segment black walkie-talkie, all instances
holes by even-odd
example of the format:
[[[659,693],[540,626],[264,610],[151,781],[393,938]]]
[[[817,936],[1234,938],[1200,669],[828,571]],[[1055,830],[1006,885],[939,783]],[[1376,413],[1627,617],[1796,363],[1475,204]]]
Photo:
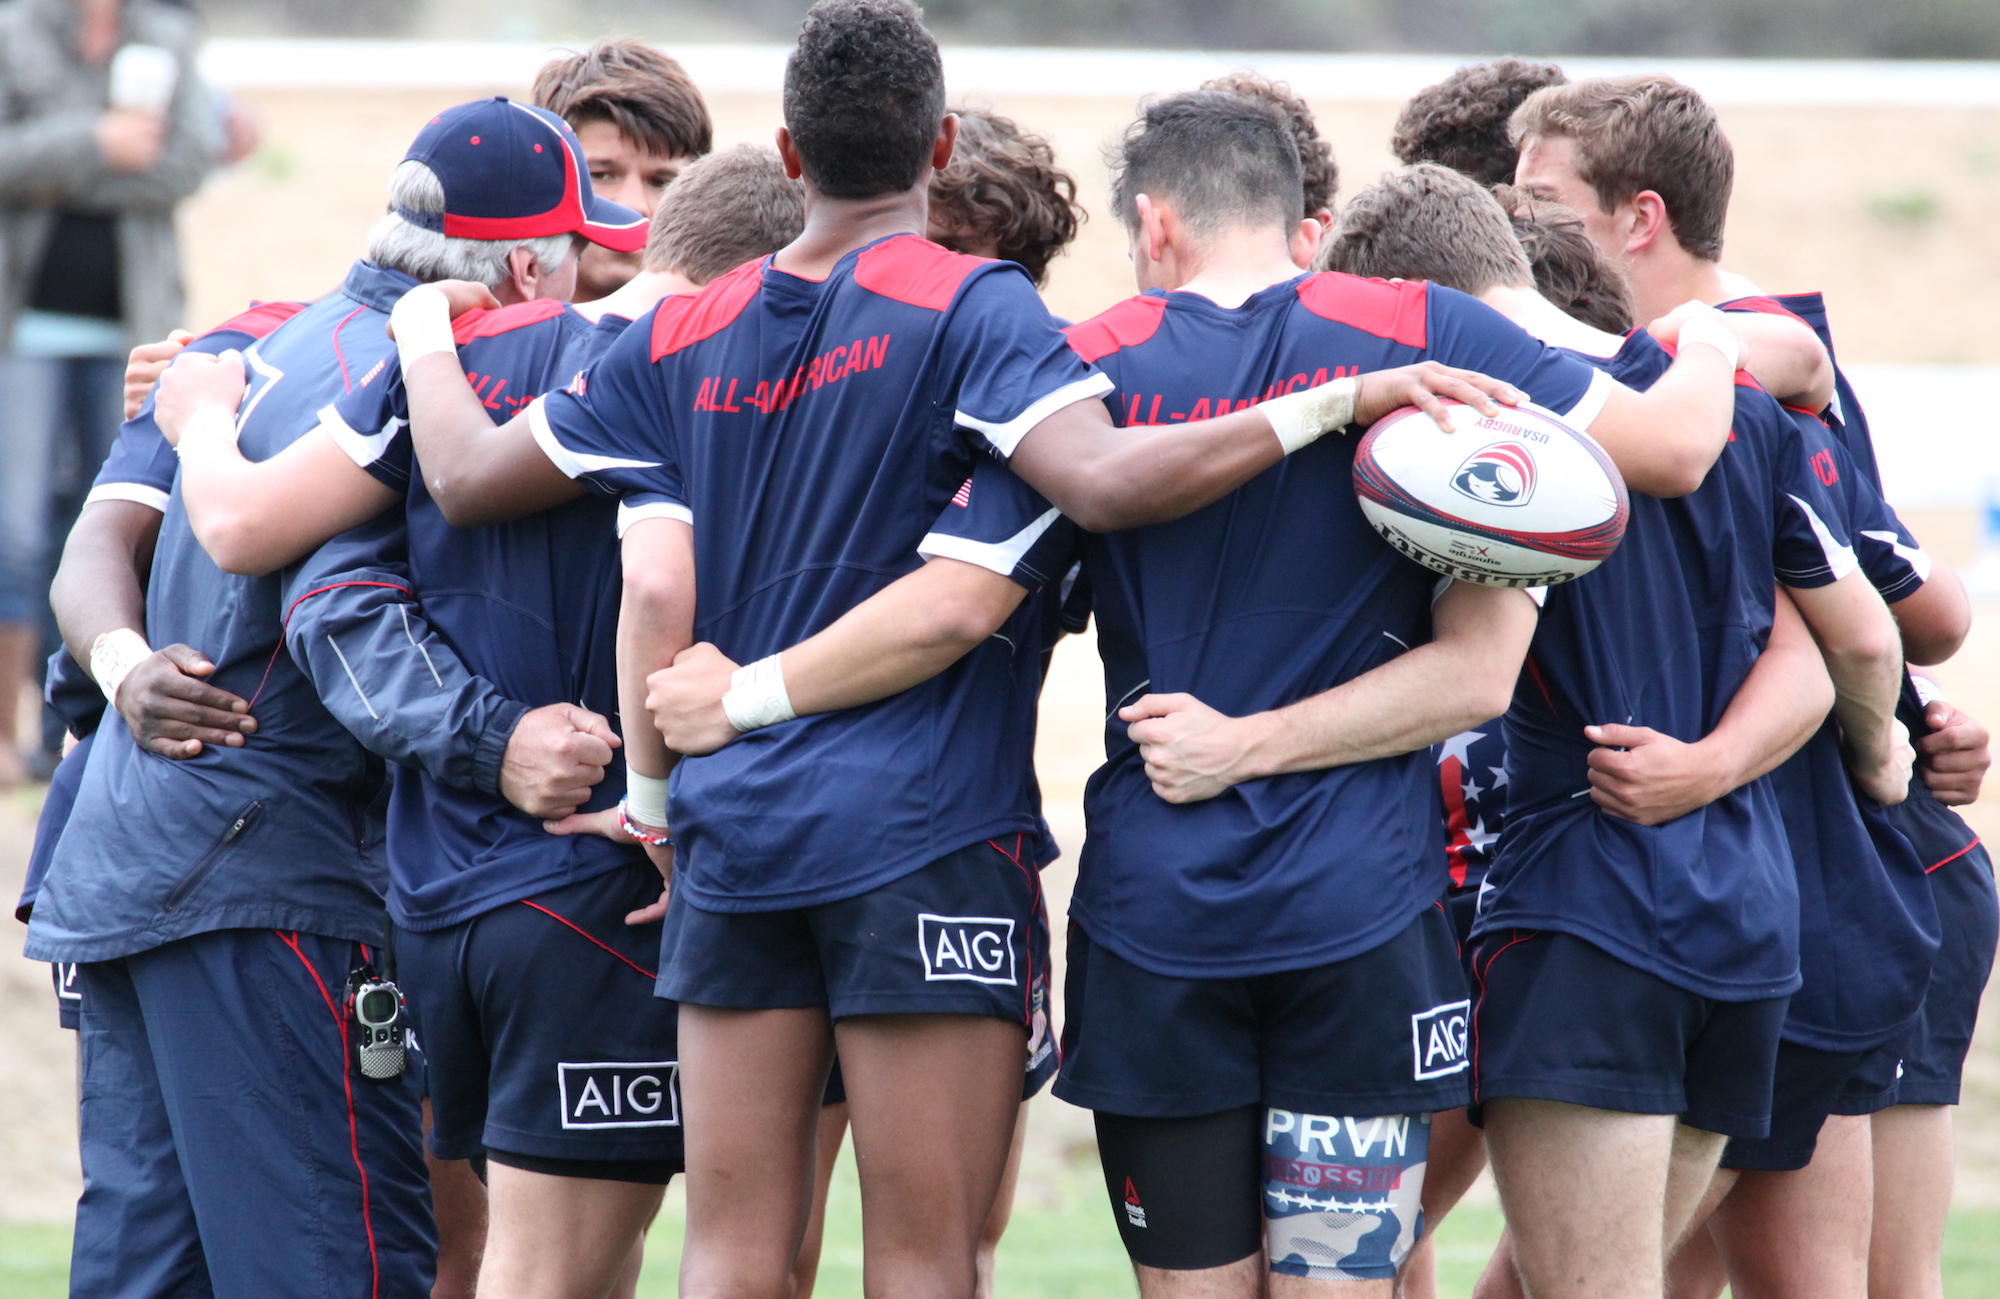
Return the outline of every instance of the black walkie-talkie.
[[[347,1003],[351,1041],[362,1076],[375,1082],[389,1082],[401,1076],[406,1069],[410,1031],[404,995],[393,981],[379,975],[372,964],[364,963],[351,972],[347,986]]]

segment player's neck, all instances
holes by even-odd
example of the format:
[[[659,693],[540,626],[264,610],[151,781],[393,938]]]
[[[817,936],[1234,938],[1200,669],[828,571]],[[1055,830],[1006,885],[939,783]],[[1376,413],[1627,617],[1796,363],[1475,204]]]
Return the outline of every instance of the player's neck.
[[[698,292],[701,286],[673,271],[643,271],[614,292],[594,301],[575,304],[575,309],[586,318],[595,321],[609,314],[634,320],[667,296]]]
[[[1689,300],[1697,300],[1713,305],[1729,299],[1718,263],[1693,256],[1668,239],[1660,242],[1629,261],[1626,270],[1633,292],[1636,318],[1642,324],[1666,315]]]
[[[773,268],[807,280],[824,280],[843,256],[880,239],[897,234],[925,235],[928,227],[928,181],[931,173],[926,169],[923,182],[909,190],[865,199],[831,199],[808,190],[804,229],[798,238],[775,254]]]
[[[1532,287],[1495,285],[1477,295],[1481,300],[1545,343],[1601,358],[1615,356],[1623,345],[1623,337],[1597,329],[1569,316]]]
[[[1153,264],[1157,270],[1150,287],[1197,294],[1225,308],[1236,309],[1257,292],[1300,276],[1301,268],[1294,262],[1281,236],[1275,237],[1259,232],[1224,235],[1195,247],[1175,247],[1169,250],[1172,259]]]

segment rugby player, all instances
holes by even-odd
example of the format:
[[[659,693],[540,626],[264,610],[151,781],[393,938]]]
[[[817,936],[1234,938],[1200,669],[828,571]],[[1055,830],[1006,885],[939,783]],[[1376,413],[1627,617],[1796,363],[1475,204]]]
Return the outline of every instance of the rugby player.
[[[569,124],[583,146],[590,186],[596,195],[650,217],[664,191],[688,164],[714,147],[711,117],[700,93],[677,61],[647,44],[624,37],[599,40],[587,50],[552,59],[538,71],[531,93],[532,102],[557,114]],[[590,245],[579,256],[576,300],[589,301],[611,294],[641,270],[639,255]]]
[[[1723,1166],[1754,1170],[1724,1202],[1712,1232],[1733,1275],[1762,1293],[1784,1283],[1813,1293],[1858,1292],[1867,1270],[1869,1129],[1859,1118],[1891,1106],[1902,1022],[1923,1009],[1938,914],[1916,872],[1965,854],[1972,836],[1940,818],[1934,799],[1877,817],[1863,805],[1871,834],[1844,833],[1826,823],[1820,782],[1784,781],[1796,854],[1811,862],[1797,839],[1816,832],[1825,857],[1872,843],[1876,851],[1845,863],[1840,886],[1806,890],[1807,924],[1822,926],[1818,974],[1809,962],[1806,990],[1794,998],[1779,1076],[1795,1115],[1767,1144],[1731,1147]],[[1735,295],[1716,264],[1730,184],[1730,151],[1711,110],[1694,92],[1663,77],[1591,82],[1537,96],[1524,106],[1514,123],[1524,148],[1521,181],[1583,209],[1587,228],[1605,251],[1625,263],[1643,307],[1675,295],[1721,304]],[[1969,615],[1956,577],[1933,570],[1880,500],[1864,426],[1830,462],[1861,517],[1863,559],[1895,608],[1914,662],[1936,662],[1957,648]],[[1962,1008],[1944,1015],[1969,1027],[1992,941],[1982,937],[1983,957],[1938,956],[1956,986],[1969,974],[1976,987],[1938,989]],[[1990,875],[1973,869],[1970,898],[1949,895],[1961,914],[1981,918],[1959,934],[1990,933]],[[1849,387],[1827,417],[1837,428],[1862,419]],[[1824,1120],[1839,1138],[1820,1157],[1811,1138]],[[1900,712],[1913,725],[1922,715],[1913,687],[1906,687]],[[1822,772],[1831,766],[1832,736],[1818,740]],[[1956,1078],[1947,1047],[1935,1076]],[[1869,971],[1856,987],[1841,974],[1856,965]],[[1949,1170],[1932,1165],[1930,1175],[1948,1187]],[[1801,323],[1774,303],[1766,314]],[[1924,1223],[1916,1234],[1926,1238],[1942,1226]],[[1925,942],[1910,938],[1912,925],[1925,930]]]
[[[1398,114],[1390,149],[1405,166],[1431,161],[1456,170],[1487,186],[1512,182],[1518,155],[1509,129],[1512,114],[1529,95],[1544,87],[1567,84],[1568,78],[1560,66],[1507,57],[1460,67],[1441,82],[1419,91]]]
[[[233,703],[218,710],[231,722],[170,737],[116,727],[100,734],[29,929],[31,949],[82,961],[84,1064],[83,1157],[92,1188],[79,1207],[77,1266],[87,1288],[95,1277],[201,1278],[220,1289],[295,1294],[306,1277],[328,1294],[429,1289],[435,1246],[419,1148],[418,1080],[409,1070],[379,1086],[359,1080],[348,1001],[355,979],[385,972],[376,765],[320,706],[282,649],[283,579],[228,577],[199,549],[178,492],[168,499],[141,611],[135,546],[80,554],[57,598],[67,637],[94,649],[93,673],[121,709],[148,662],[211,678],[262,713],[251,728]],[[221,342],[251,334],[255,387],[239,430],[253,454],[269,454],[312,425],[315,412],[389,350],[379,335],[388,307],[414,280],[376,262],[360,262],[338,292],[309,308],[270,306],[230,324]],[[580,201],[543,223],[566,261],[571,233],[588,222]],[[136,628],[204,649],[150,653]],[[189,754],[186,763],[150,762],[140,742]],[[125,434],[158,440],[149,410]],[[204,1089],[170,1085],[189,1068],[208,1081]],[[204,1008],[210,1032],[191,1031],[188,1005]]]
[[[1156,139],[1154,131],[1173,142],[1169,155],[1174,165],[1145,175],[1160,186],[1190,186],[1201,196],[1202,186],[1187,179],[1190,172],[1200,170],[1194,160],[1201,159],[1203,167],[1214,165],[1219,157],[1235,164],[1223,167],[1207,200],[1221,205],[1225,214],[1216,222],[1224,229],[1210,258],[1227,268],[1256,263],[1252,250],[1261,251],[1266,256],[1266,267],[1277,282],[1295,290],[1298,277],[1296,261],[1310,251],[1311,243],[1293,237],[1300,224],[1299,200],[1300,188],[1297,155],[1281,120],[1262,106],[1228,95],[1214,93],[1179,97],[1155,107],[1154,113],[1165,117],[1168,123],[1164,128],[1152,120],[1133,130],[1133,140]],[[1255,1257],[1261,1250],[1256,1166],[1258,1157],[1257,1112],[1250,1115],[1247,1125],[1235,1122],[1239,1116],[1234,1112],[1223,1115],[1225,1129],[1245,1128],[1243,1141],[1232,1149],[1227,1134],[1218,1139],[1224,1143],[1214,1154],[1224,1160],[1225,1177],[1214,1176],[1216,1170],[1197,1161],[1184,1170],[1186,1177],[1141,1178],[1167,1198],[1150,1206],[1128,1202],[1121,1179],[1131,1171],[1107,1162],[1107,1177],[1124,1218],[1145,1221],[1147,1212],[1166,1216],[1156,1218],[1157,1244],[1149,1237],[1140,1237],[1135,1253],[1141,1265],[1142,1284],[1150,1290],[1175,1286],[1179,1274],[1187,1271],[1186,1251],[1215,1257],[1193,1264],[1194,1270],[1206,1272],[1212,1263],[1226,1264],[1221,1282],[1226,1285],[1246,1283],[1253,1292],[1260,1282]],[[801,711],[839,705],[831,700],[821,704],[823,685],[810,679],[815,675],[830,677],[824,665],[842,659],[837,644],[850,629],[862,623],[874,605],[889,600],[897,591],[892,588],[860,607],[820,636],[784,652],[783,669],[794,707]],[[704,752],[735,733],[730,722],[723,720],[726,710],[721,703],[732,664],[724,660],[719,669],[703,664],[700,670],[711,679],[704,699],[708,717],[694,717],[701,709],[684,707],[684,700],[669,700],[686,725],[675,724],[671,718],[663,717],[671,745],[680,752]],[[1229,141],[1231,129],[1205,136],[1198,130],[1190,140],[1185,115],[1190,111],[1217,116],[1224,125],[1251,135],[1256,143],[1250,146],[1248,165],[1242,156],[1232,158],[1224,144]],[[893,660],[893,668],[902,668],[916,657],[909,637],[898,632],[892,619],[879,620],[880,638],[873,644],[877,659]],[[844,661],[886,689],[897,689],[936,667],[925,668],[913,676],[891,683],[893,673],[872,669],[872,660],[865,657],[867,642],[865,637],[847,643]],[[1192,1198],[1195,1188],[1225,1181],[1230,1187],[1243,1180],[1243,1194],[1233,1199],[1227,1189],[1216,1192],[1214,1198],[1221,1201],[1223,1229],[1219,1230],[1216,1215],[1203,1210],[1216,1208],[1215,1204],[1176,1206],[1174,1184],[1179,1181]],[[648,703],[658,707],[666,694],[700,696],[683,681],[672,692],[666,689],[669,679],[685,673],[688,658],[714,653],[705,645],[681,657],[674,669],[653,679],[654,693]],[[1153,245],[1141,264],[1150,284],[1160,273],[1157,269],[1164,252],[1185,270],[1198,245],[1182,241],[1171,251]],[[1128,174],[1127,188],[1123,190],[1126,202],[1144,211],[1171,210],[1172,198],[1154,196],[1165,191],[1150,185],[1151,193],[1134,198],[1139,181]],[[1119,325],[1102,318],[1097,322],[1087,322],[1071,332],[1080,349],[1090,347],[1090,342],[1127,332]],[[1228,206],[1236,200],[1216,195],[1234,196],[1248,193],[1259,197],[1258,207],[1270,209],[1249,213],[1247,230],[1236,230],[1232,223],[1247,218]],[[1108,1054],[1117,1049],[1111,1039],[1118,1029],[1107,1026],[1094,1031],[1087,1028],[1076,1038],[1077,1043],[1096,1043],[1102,1039],[1098,1048]],[[1146,1120],[1119,1119],[1116,1115],[1105,1115],[1107,1161],[1117,1159],[1112,1147],[1110,1127],[1121,1123],[1149,1126]],[[1206,1061],[1217,1052],[1197,1048],[1188,1050],[1183,1042],[1175,1053],[1183,1066],[1190,1060]],[[1450,938],[1443,938],[1445,957],[1442,977],[1453,986],[1462,985],[1450,955]],[[1572,374],[1574,386],[1573,400],[1592,390],[1593,380],[1579,366]],[[1381,559],[1392,561],[1386,566],[1392,575],[1400,562],[1359,523],[1358,516],[1353,522],[1366,535],[1370,546],[1381,547]],[[1721,396],[1725,390],[1727,367],[1717,360],[1707,378]],[[1163,1029],[1149,1017],[1125,1030],[1131,1035],[1156,1035]],[[1713,431],[1708,434],[1707,455],[1719,447],[1723,431],[1719,401]],[[1624,407],[1636,399],[1628,392],[1615,392],[1606,398],[1606,405]],[[1189,936],[1154,926],[1161,940],[1185,945]],[[1184,219],[1177,213],[1168,219],[1177,240],[1186,240]],[[1309,340],[1308,351],[1312,342],[1321,342],[1338,357],[1339,334],[1330,329],[1327,340]],[[1199,543],[1191,543],[1176,557],[1184,560],[1189,553],[1206,554],[1209,550]],[[1231,513],[1263,518],[1263,510],[1250,507],[1232,507]],[[895,585],[912,584],[938,567],[935,561],[925,569]],[[1389,343],[1376,343],[1376,354],[1359,353],[1354,360],[1377,359]],[[1093,868],[1091,854],[1100,850],[1087,844],[1084,870],[1087,878]],[[1604,420],[1608,436],[1615,436],[1621,415]],[[1464,674],[1455,662],[1447,674],[1454,678],[1454,689],[1467,689],[1455,679]],[[1127,665],[1118,665],[1120,675],[1144,675],[1143,670]],[[1400,1034],[1408,1031],[1407,1010],[1397,1012]],[[1269,268],[1269,256],[1274,250],[1286,274]],[[1239,1059],[1224,1063],[1223,1068],[1240,1072],[1245,1063]],[[975,476],[971,498],[976,503],[980,500],[981,484]],[[1072,1026],[1081,1010],[1074,994],[1071,1001]],[[1324,1068],[1324,1060],[1301,1063],[1301,1069]],[[1301,546],[1301,553],[1321,554],[1325,547]],[[1397,1233],[1392,1230],[1383,1245],[1385,1256]],[[1135,250],[1144,250],[1149,247],[1142,237],[1135,237]],[[1524,339],[1531,356],[1541,351],[1538,345]],[[1160,301],[1156,298],[1141,298],[1129,307]],[[1431,581],[1418,576],[1419,584],[1427,594]],[[1333,492],[1332,497],[1352,499],[1351,492]],[[1301,492],[1300,500],[1316,499],[1310,490]],[[1247,1242],[1240,1239],[1246,1218],[1249,1236]],[[1197,1122],[1213,1128],[1210,1116],[1204,1116]],[[1174,570],[1162,565],[1163,581]],[[1127,404],[1121,397],[1118,410],[1125,415]],[[1146,332],[1142,329],[1131,332],[1142,341]],[[1197,518],[1212,517],[1216,511],[1203,511]],[[1316,919],[1321,918],[1316,908],[1305,907]],[[1495,693],[1504,693],[1504,679],[1495,688]],[[1520,599],[1503,593],[1489,593],[1485,595]],[[1145,793],[1144,802],[1154,803],[1152,792]],[[1345,457],[1339,459],[1340,472],[1345,472]],[[840,696],[842,702],[853,700],[851,693]],[[1681,376],[1676,385],[1685,387],[1686,376]],[[1150,161],[1160,163],[1160,156],[1156,151]],[[1160,1250],[1169,1251],[1169,1257],[1162,1261]],[[1482,598],[1479,590],[1471,591],[1475,600]],[[1224,1237],[1218,1254],[1217,1236]],[[1250,1101],[1258,1099],[1253,1085]],[[1471,350],[1471,344],[1459,343],[1459,347]],[[1230,384],[1221,384],[1226,396]],[[1179,414],[1184,420],[1188,412],[1185,408]],[[1410,574],[1419,575],[1419,571],[1411,567]],[[800,697],[809,695],[816,698],[809,701]],[[1094,951],[1089,958],[1101,960]],[[1178,401],[1184,408],[1192,402]],[[1134,720],[1129,711],[1125,720]],[[1219,1279],[1204,1276],[1202,1281]],[[1307,486],[1326,486],[1316,482]],[[1128,1240],[1135,1234],[1127,1230]],[[1072,982],[1073,995],[1078,986]],[[1410,1184],[1414,1194],[1415,1178]],[[1504,675],[1511,679],[1511,669]],[[1286,217],[1288,207],[1293,215]],[[1176,1126],[1171,1120],[1165,1126]]]
[[[657,870],[602,814],[623,794],[617,767],[565,795],[585,811],[551,828],[605,834],[559,838],[463,769],[534,706],[579,707],[581,729],[601,741],[589,765],[611,763],[613,738],[602,717],[615,708],[616,506],[589,499],[471,534],[451,528],[412,473],[399,366],[380,368],[323,414],[319,430],[353,458],[339,479],[314,481],[313,492],[404,505],[326,545],[300,572],[287,640],[333,712],[373,751],[399,763],[389,814],[390,895],[400,969],[427,1051],[437,1156],[486,1161],[491,1219],[479,1285],[481,1292],[594,1295],[636,1278],[644,1227],[681,1160],[672,1004],[651,996],[659,943]],[[769,151],[744,147],[695,163],[655,213],[643,275],[600,304],[648,306],[791,240],[801,224],[800,194]],[[569,378],[630,321],[605,308],[596,323],[546,298],[515,306],[463,316],[455,333],[480,401],[515,406]],[[521,297],[504,245],[404,233],[432,267],[485,264],[486,288]],[[303,507],[287,453],[255,465],[230,457],[239,488],[255,483],[259,510],[280,514]],[[490,149],[510,126],[498,101],[483,121],[447,114],[442,130],[481,135]],[[162,383],[166,403],[188,405],[194,371],[177,366]],[[216,455],[194,453],[183,470],[190,479],[217,471]],[[393,184],[422,190],[413,159]],[[536,118],[556,167],[557,128]],[[239,519],[236,527],[269,536],[259,520]]]

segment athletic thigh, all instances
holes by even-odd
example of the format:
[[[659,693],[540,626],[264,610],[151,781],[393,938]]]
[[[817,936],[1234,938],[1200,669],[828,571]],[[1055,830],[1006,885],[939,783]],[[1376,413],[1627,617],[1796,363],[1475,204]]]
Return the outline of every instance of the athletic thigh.
[[[381,1083],[361,1076],[345,1030],[345,991],[350,974],[373,954],[353,941],[271,930],[225,930],[187,938],[128,959],[213,1281],[220,1293],[355,1297],[428,1292],[437,1248],[421,1145],[420,1081],[415,1070]]]

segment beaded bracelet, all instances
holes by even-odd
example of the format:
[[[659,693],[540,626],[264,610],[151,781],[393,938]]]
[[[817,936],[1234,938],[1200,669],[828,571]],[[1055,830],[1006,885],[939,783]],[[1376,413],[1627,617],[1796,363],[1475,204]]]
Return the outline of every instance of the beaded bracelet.
[[[633,821],[628,814],[626,800],[621,799],[617,806],[617,824],[621,830],[644,845],[655,847],[673,847],[674,841],[670,832],[656,832]]]

